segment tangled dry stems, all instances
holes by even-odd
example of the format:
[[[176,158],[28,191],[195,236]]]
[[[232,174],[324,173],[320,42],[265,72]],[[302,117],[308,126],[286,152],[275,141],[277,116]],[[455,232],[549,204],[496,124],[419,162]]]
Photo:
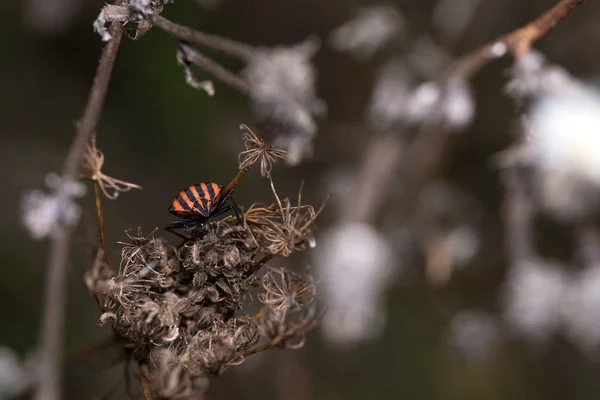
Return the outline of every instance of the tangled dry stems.
[[[207,390],[206,374],[220,375],[231,366],[239,364],[248,356],[266,349],[276,347],[298,348],[303,345],[306,333],[314,327],[319,320],[314,302],[316,284],[310,275],[267,267],[262,279],[258,272],[276,255],[287,256],[294,252],[304,250],[312,240],[312,228],[318,214],[312,206],[303,205],[291,206],[289,199],[280,199],[271,180],[271,185],[276,201],[268,206],[251,205],[242,224],[230,217],[205,224],[200,232],[194,232],[194,239],[176,247],[163,238],[155,236],[156,230],[145,235],[140,227],[135,232],[125,231],[128,240],[122,242],[121,261],[116,275],[101,256],[86,274],[86,284],[97,300],[102,313],[100,323],[111,323],[116,333],[125,340],[126,347],[137,362],[151,392],[161,397],[176,399],[194,398]],[[269,172],[273,162],[284,157],[284,152],[266,145],[263,140],[246,140],[246,150],[240,158],[240,170],[246,170],[255,162],[262,159],[261,169]],[[249,301],[253,288],[258,288],[258,299],[264,306],[254,317],[243,312]]]

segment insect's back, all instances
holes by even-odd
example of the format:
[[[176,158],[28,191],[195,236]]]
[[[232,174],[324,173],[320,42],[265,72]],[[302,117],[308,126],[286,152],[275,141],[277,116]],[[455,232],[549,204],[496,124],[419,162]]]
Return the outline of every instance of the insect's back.
[[[175,198],[169,208],[170,212],[182,218],[191,219],[204,217],[206,218],[218,207],[217,198],[223,186],[212,182],[203,182],[191,186],[180,192]]]

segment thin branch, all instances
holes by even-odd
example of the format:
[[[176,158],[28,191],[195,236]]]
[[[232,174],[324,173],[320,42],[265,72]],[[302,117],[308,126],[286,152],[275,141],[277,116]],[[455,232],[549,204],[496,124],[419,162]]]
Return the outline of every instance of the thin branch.
[[[247,82],[233,73],[216,62],[200,53],[200,52],[191,46],[183,42],[179,45],[179,50],[186,61],[194,64],[201,68],[212,75],[219,80],[231,87],[245,94],[250,93],[250,88]]]
[[[460,58],[449,70],[448,75],[456,75],[471,76],[486,64],[492,60],[502,57],[508,52],[512,53],[515,57],[520,58],[528,53],[534,42],[546,35],[579,6],[588,0],[562,0],[553,7],[531,22],[476,50]]]
[[[256,262],[251,270],[245,272],[244,275],[245,277],[249,277],[251,276],[276,256],[276,254],[270,253],[269,253],[262,258]]]
[[[144,394],[145,400],[152,400],[152,398],[149,387],[148,381],[146,377],[140,368],[139,372],[140,376],[140,379]]]
[[[274,346],[273,344],[269,343],[266,344],[252,349],[251,349],[243,353],[243,357],[245,358],[250,356],[273,348]]]
[[[105,239],[104,228],[104,222],[102,210],[101,201],[98,184],[96,181],[92,182],[94,190],[95,203],[97,214],[97,218],[100,240],[101,245],[103,252],[104,259],[110,269],[114,270],[110,261],[107,247]]]
[[[260,310],[250,318],[254,321],[258,321],[258,319],[262,316],[263,312],[263,309]]]
[[[157,14],[149,17],[149,21],[155,26],[161,29],[170,35],[180,40],[183,40],[198,46],[205,46],[239,58],[246,61],[251,60],[254,56],[255,52],[254,48],[246,44],[217,36],[204,33],[185,26],[179,25]]]
[[[70,232],[66,226],[59,225],[51,241],[44,296],[40,344],[40,354],[38,372],[38,384],[34,396],[35,400],[58,400],[62,398],[61,391],[61,384],[62,370],[61,365],[63,330],[65,315],[66,281],[66,272],[70,243]],[[95,132],[99,121],[123,31],[121,23],[113,23],[110,30],[112,39],[105,45],[88,98],[88,102],[81,119],[76,125],[76,135],[68,154],[63,169],[63,179],[68,180],[76,179],[81,162],[87,145],[90,139]]]

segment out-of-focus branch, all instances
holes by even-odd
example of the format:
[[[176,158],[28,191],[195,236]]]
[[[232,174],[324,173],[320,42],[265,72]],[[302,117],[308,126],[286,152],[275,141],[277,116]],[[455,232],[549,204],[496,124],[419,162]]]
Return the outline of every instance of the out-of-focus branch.
[[[200,53],[200,52],[188,44],[181,42],[178,50],[182,53],[183,59],[190,63],[194,64],[211,74],[216,78],[231,87],[245,94],[250,93],[250,88],[246,81],[231,72],[216,62]]]
[[[448,72],[449,75],[456,75],[471,76],[486,64],[492,60],[502,57],[509,52],[518,58],[527,54],[534,42],[538,40],[544,36],[557,26],[559,22],[565,18],[579,6],[588,0],[562,0],[553,7],[534,20],[522,27],[513,31],[494,41],[489,43],[459,59],[453,65]]]
[[[353,195],[345,208],[344,219],[370,221],[381,204],[385,193],[384,188],[389,184],[400,164],[411,184],[423,182],[424,177],[432,175],[444,165],[440,160],[441,155],[448,152],[449,135],[443,135],[440,131],[442,127],[436,127],[436,121],[424,125],[413,142],[408,144],[399,138],[393,140],[386,137],[379,138],[369,147],[352,191]],[[586,0],[563,0],[536,19],[522,27],[456,60],[440,79],[441,93],[438,102],[444,99],[444,83],[453,77],[460,76],[468,78],[489,62],[510,53],[517,57],[527,54],[533,43],[545,35]],[[400,163],[398,157],[402,157],[404,161]],[[387,157],[393,154],[397,157]]]
[[[161,29],[170,35],[180,40],[186,41],[197,46],[205,46],[239,58],[246,61],[251,60],[255,51],[252,47],[246,44],[217,36],[204,33],[185,26],[177,24],[157,14],[149,16],[149,21],[155,26]]]
[[[48,263],[44,297],[39,355],[38,382],[34,397],[38,400],[61,400],[61,364],[63,327],[65,318],[66,274],[70,244],[69,229],[64,226],[58,226],[52,239]],[[88,98],[88,102],[81,119],[77,124],[75,138],[67,155],[63,170],[63,179],[68,180],[73,180],[77,178],[79,168],[85,152],[86,146],[96,130],[99,121],[123,31],[122,23],[114,23],[111,27],[111,39],[104,48]]]

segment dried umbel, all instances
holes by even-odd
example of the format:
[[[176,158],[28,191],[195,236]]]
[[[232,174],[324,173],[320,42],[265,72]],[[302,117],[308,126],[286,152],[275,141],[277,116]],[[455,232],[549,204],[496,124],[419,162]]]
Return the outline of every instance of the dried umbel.
[[[312,235],[312,227],[316,219],[324,207],[325,202],[317,212],[312,205],[302,205],[301,190],[298,194],[298,205],[292,206],[290,200],[286,198],[281,201],[271,180],[271,188],[278,203],[267,206],[256,204],[252,205],[245,215],[245,223],[249,227],[255,241],[273,255],[281,255],[286,257],[294,252],[306,250],[306,244],[314,248],[314,239]]]
[[[250,167],[260,159],[261,176],[270,177],[273,163],[274,163],[279,159],[288,160],[287,152],[283,150],[275,148],[267,143],[256,135],[252,130],[245,125],[241,125],[241,128],[244,132],[242,138],[244,140],[246,150],[240,153],[238,161],[240,169],[246,169]]]
[[[193,238],[177,247],[151,233],[145,235],[139,227],[136,233],[126,231],[127,241],[122,242],[121,260],[118,271],[113,271],[100,255],[86,275],[86,283],[102,310],[101,323],[111,323],[116,333],[123,338],[130,353],[140,367],[149,390],[159,396],[178,399],[197,398],[207,389],[206,374],[219,375],[231,366],[239,364],[248,356],[273,347],[296,348],[302,346],[306,334],[318,321],[314,299],[315,285],[311,276],[265,266],[273,257],[303,250],[312,239],[311,231],[318,212],[306,205],[291,206],[288,199],[281,200],[276,193],[274,183],[270,181],[276,202],[266,207],[252,206],[241,223],[234,216],[207,223],[192,232]],[[250,299],[250,289],[259,287],[258,299],[264,306],[257,315],[244,314],[244,308]],[[254,142],[283,158],[284,152],[270,147],[253,135]],[[253,165],[242,155],[240,170],[245,171]],[[271,159],[266,160],[261,169],[270,171]],[[263,277],[259,276],[263,267],[267,269]],[[247,143],[247,152],[254,145]],[[260,160],[258,155],[253,162]]]
[[[204,392],[208,389],[209,383],[207,376],[204,374],[191,374],[178,360],[178,356],[173,350],[157,347],[151,351],[149,359],[147,363],[141,365],[141,370],[148,381],[150,390],[161,398],[166,398],[174,400],[182,400],[194,398],[202,398],[197,395]]]
[[[315,295],[315,286],[313,278],[307,274],[299,274],[276,268],[268,268],[262,280],[259,298],[261,302],[275,311],[280,311],[286,309],[290,309],[294,310],[302,308],[306,305],[311,303]]]
[[[102,172],[105,156],[96,146],[96,140],[93,136],[91,142],[88,146],[85,153],[80,176],[81,179],[88,179],[97,183],[103,193],[107,198],[112,200],[116,199],[121,192],[125,192],[134,189],[143,189],[139,185],[114,178],[107,175]]]

